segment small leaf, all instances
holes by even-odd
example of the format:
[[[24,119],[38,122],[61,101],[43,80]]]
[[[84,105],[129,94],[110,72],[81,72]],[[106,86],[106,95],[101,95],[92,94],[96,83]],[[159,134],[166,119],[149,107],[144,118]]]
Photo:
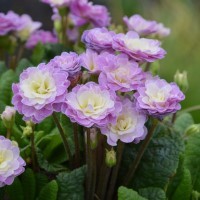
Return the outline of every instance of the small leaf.
[[[129,189],[125,187],[121,186],[120,188],[119,186],[118,193],[118,200],[147,200],[147,199],[141,196],[135,191],[131,189]]]
[[[22,72],[24,70],[29,67],[33,66],[31,62],[27,59],[23,58],[23,60],[22,58],[18,64],[17,68],[16,69],[16,74],[19,76]]]
[[[39,195],[39,196],[38,200],[57,200],[58,185],[56,181],[54,180],[48,183],[48,184],[44,186]]]

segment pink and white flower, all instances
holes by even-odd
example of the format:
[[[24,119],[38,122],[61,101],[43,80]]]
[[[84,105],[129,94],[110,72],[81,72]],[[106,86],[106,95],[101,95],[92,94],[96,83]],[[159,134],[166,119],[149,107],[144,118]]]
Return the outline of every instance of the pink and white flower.
[[[150,62],[154,62],[156,60],[164,58],[166,51],[160,47],[161,43],[157,40],[143,38],[139,38],[139,35],[135,32],[131,31],[126,34],[117,34],[113,39],[113,43],[112,47],[117,51],[123,52],[136,61]]]
[[[147,119],[146,115],[145,115],[137,110],[133,102],[132,102],[127,98],[126,98],[122,100],[122,106],[123,104],[122,110],[118,115],[115,123],[110,123],[105,127],[101,128],[101,133],[107,136],[107,140],[108,144],[112,146],[116,146],[117,145],[117,141],[120,140],[125,143],[132,143],[130,142],[138,143],[139,141],[144,139],[147,133],[147,129],[144,125]]]
[[[126,54],[122,54],[116,55],[109,53],[105,52],[100,55],[98,61],[98,65],[101,66],[101,72],[99,78],[99,84],[108,89],[110,89],[116,91],[127,92],[131,91],[136,90],[139,85],[142,84],[144,77],[143,71],[142,70],[134,60],[129,60],[128,56]]]
[[[16,177],[20,175],[20,174],[24,172],[24,167],[26,164],[24,160],[20,157],[20,151],[16,143],[9,140],[2,136],[0,136],[0,188],[6,185],[11,185]]]
[[[99,127],[106,126],[108,123],[115,122],[116,118],[116,116],[121,110],[121,103],[117,101],[117,97],[115,93],[112,91],[103,88],[99,85],[93,82],[89,82],[84,85],[77,85],[77,86],[73,88],[72,92],[68,93],[66,96],[65,103],[62,108],[62,112],[70,118],[72,122],[77,122],[77,123],[86,127],[90,127],[95,126]]]

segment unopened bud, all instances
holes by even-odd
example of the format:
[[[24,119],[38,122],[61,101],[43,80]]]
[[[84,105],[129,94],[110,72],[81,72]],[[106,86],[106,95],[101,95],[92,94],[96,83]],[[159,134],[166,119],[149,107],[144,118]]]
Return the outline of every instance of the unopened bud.
[[[14,123],[15,119],[16,109],[15,111],[14,107],[8,106],[7,105],[3,113],[1,114],[1,118],[4,124],[7,129],[11,129]]]
[[[26,121],[26,126],[25,127],[21,126],[21,127],[23,131],[23,136],[21,137],[29,137],[33,134],[33,130],[34,124],[32,121]]]
[[[108,167],[112,167],[116,165],[117,160],[116,159],[116,153],[113,148],[111,150],[107,150],[106,148],[106,155],[105,162]]]
[[[185,93],[188,89],[189,85],[187,76],[187,72],[185,71],[182,72],[182,73],[178,70],[174,76],[174,80],[180,88],[183,93]]]
[[[200,124],[194,124],[190,126],[186,129],[184,136],[187,137],[193,134],[200,132]]]

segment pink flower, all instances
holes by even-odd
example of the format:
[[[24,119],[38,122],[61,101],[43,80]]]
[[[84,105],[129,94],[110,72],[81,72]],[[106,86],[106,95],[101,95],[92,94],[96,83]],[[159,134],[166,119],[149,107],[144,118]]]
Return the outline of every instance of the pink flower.
[[[81,54],[80,58],[81,60],[81,65],[89,71],[89,73],[94,74],[99,74],[100,72],[100,68],[98,64],[98,62],[99,54],[96,52],[90,49],[87,49],[85,53]]]
[[[86,127],[90,127],[95,126],[100,127],[105,126],[109,123],[111,122],[115,122],[116,118],[116,116],[121,110],[121,104],[117,101],[116,97],[117,98],[115,93],[109,90],[103,88],[97,84],[92,82],[88,82],[87,84],[83,85],[79,85],[74,88],[73,88],[72,92],[71,92],[66,95],[65,104],[63,104],[62,111],[65,114],[70,118],[72,122],[77,122],[77,123]]]
[[[129,60],[128,56],[125,54],[116,55],[109,53],[105,52],[100,55],[98,61],[98,65],[101,66],[101,72],[99,78],[99,84],[108,89],[110,89],[116,91],[126,92],[136,90],[139,85],[142,84],[143,78],[144,80],[144,75],[142,70],[134,60]]]
[[[148,77],[144,84],[137,89],[137,92],[133,95],[136,99],[136,104],[138,108],[139,109],[144,111],[150,115],[158,117],[162,117],[168,114],[177,112],[177,111],[181,109],[181,107],[179,103],[185,98],[184,94],[180,91],[179,87],[174,83],[168,83],[164,80],[156,76],[157,77]]]
[[[44,119],[49,116],[55,111],[60,111],[60,108],[65,98],[66,93],[70,83],[68,79],[68,73],[52,66],[50,64],[46,65],[41,63],[38,67],[30,67],[21,73],[19,83],[13,85],[12,87],[14,95],[12,101],[15,108],[20,114],[24,115],[24,120],[28,121],[30,120],[36,123],[40,123]]]
[[[24,168],[25,164],[26,165],[25,161],[21,158],[20,153],[20,151],[17,145],[13,142],[6,138],[2,136],[0,136],[0,188],[6,185],[11,185],[16,177],[23,173],[25,169]]]
[[[115,33],[111,31],[109,31],[105,28],[95,28],[93,29],[84,31],[83,35],[82,36],[82,42],[85,43],[86,47],[90,49],[92,49],[98,52],[100,52],[106,50],[111,50],[112,52],[112,46],[113,38],[115,35]]]
[[[105,127],[101,128],[101,133],[107,136],[107,140],[108,144],[112,146],[116,146],[117,145],[117,141],[120,140],[125,143],[132,143],[130,142],[138,143],[139,141],[144,139],[147,133],[147,129],[144,125],[147,119],[147,117],[142,113],[138,111],[134,105],[135,104],[128,99],[129,98],[124,98],[122,101],[122,111],[118,114],[116,123],[108,123]]]
[[[139,38],[139,35],[135,32],[129,31],[126,35],[124,34],[118,34],[114,37],[113,38],[113,43],[112,47],[116,50],[124,53],[128,55],[133,59],[137,61],[149,62],[153,62],[156,60],[164,58],[165,54],[166,54],[165,50],[160,47],[161,43],[157,40],[143,38]]]
[[[32,49],[39,43],[45,44],[50,43],[57,43],[58,40],[57,39],[55,35],[51,32],[49,31],[40,30],[36,31],[31,35],[26,43],[26,48],[31,49]]]

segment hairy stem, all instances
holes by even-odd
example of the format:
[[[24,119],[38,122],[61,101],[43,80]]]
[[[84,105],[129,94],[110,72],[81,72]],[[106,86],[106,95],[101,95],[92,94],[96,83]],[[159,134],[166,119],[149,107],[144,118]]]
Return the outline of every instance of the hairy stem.
[[[146,72],[150,70],[150,67],[151,63],[147,62],[144,70]]]
[[[30,137],[31,147],[31,158],[33,169],[33,171],[37,171],[37,160],[35,148],[34,133],[34,128],[33,126],[33,131]]]
[[[123,152],[124,147],[124,143],[123,143],[120,141],[117,147],[117,162],[115,167],[113,168],[110,181],[109,183],[110,187],[108,189],[108,193],[106,197],[107,200],[113,199],[114,191],[115,193],[116,182],[120,166]]]
[[[200,105],[195,105],[197,106],[193,106],[182,110],[183,111],[178,112],[179,114],[187,112],[192,112],[193,111],[200,110]]]
[[[80,166],[80,151],[79,144],[78,129],[78,124],[76,123],[73,124],[74,132],[74,137],[75,151],[75,166],[78,167]]]
[[[6,138],[10,139],[11,135],[11,129],[7,129]]]
[[[70,147],[67,140],[63,129],[56,115],[56,113],[53,113],[53,116],[55,123],[56,124],[62,139],[63,143],[66,153],[67,159],[69,158],[70,165],[71,165],[72,159],[72,155],[70,149]]]
[[[127,186],[129,183],[133,178],[135,173],[142,158],[144,154],[144,153],[148,146],[153,135],[155,129],[158,123],[158,120],[154,119],[153,122],[152,126],[146,137],[141,146],[142,147],[140,147],[135,159],[131,164],[127,173],[124,177],[123,182],[122,180],[122,185]]]

